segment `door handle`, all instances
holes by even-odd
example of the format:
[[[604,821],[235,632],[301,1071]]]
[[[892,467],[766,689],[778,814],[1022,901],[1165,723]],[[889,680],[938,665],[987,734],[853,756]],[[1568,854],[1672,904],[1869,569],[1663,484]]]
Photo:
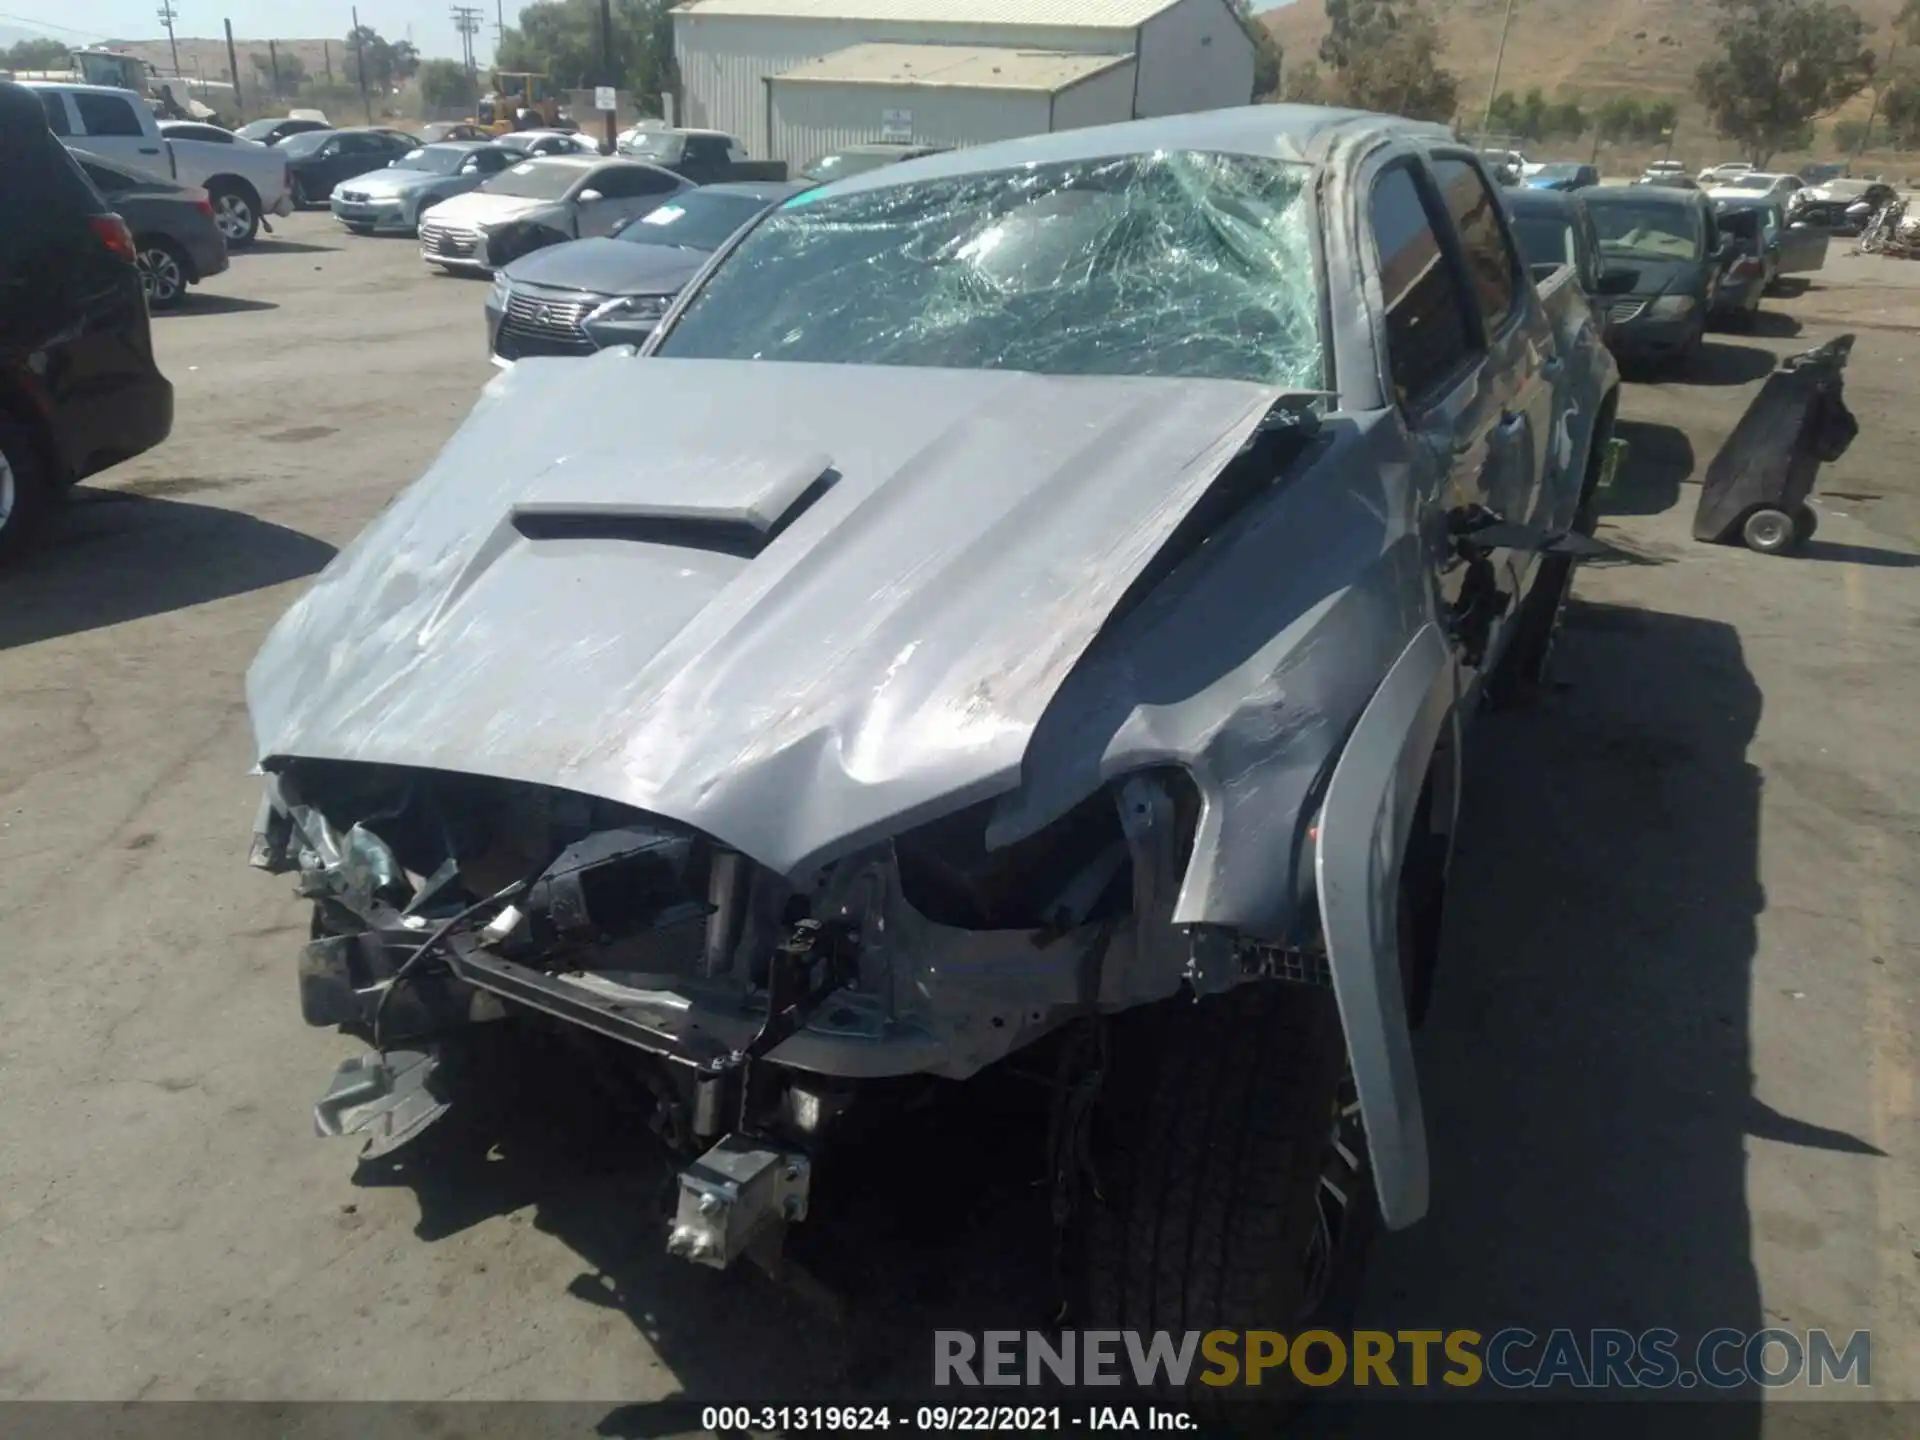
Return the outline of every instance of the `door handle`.
[[[161,152],[158,147],[143,147],[139,148],[139,153],[150,155],[157,155]]]

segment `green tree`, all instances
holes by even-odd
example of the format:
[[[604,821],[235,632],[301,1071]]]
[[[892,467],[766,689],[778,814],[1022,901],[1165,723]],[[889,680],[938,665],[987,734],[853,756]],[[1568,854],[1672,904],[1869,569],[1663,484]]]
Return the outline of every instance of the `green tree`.
[[[1589,118],[1577,99],[1566,99],[1549,106],[1545,116],[1546,133],[1551,136],[1572,139],[1582,136],[1590,127]]]
[[[1795,147],[1790,142],[1810,133],[1811,122],[1862,91],[1873,73],[1874,56],[1865,45],[1866,24],[1852,7],[1830,0],[1716,0],[1720,13],[1716,36],[1724,54],[1697,67],[1695,89],[1721,132],[1742,144],[1754,165],[1765,165],[1774,153]]]
[[[1328,89],[1326,76],[1318,64],[1309,60],[1286,67],[1283,73],[1280,94],[1282,100],[1292,103],[1319,105],[1327,103]]]
[[[64,70],[71,63],[69,48],[64,42],[48,39],[32,38],[17,42],[0,53],[0,68],[16,71]]]
[[[277,87],[274,57],[264,50],[250,54],[250,63],[255,73],[258,85],[263,88],[272,87],[275,95],[284,97],[298,94],[301,86],[311,78],[299,56],[291,53],[279,54],[277,60]]]
[[[1595,125],[1601,139],[1613,143],[1641,137],[1646,125],[1646,111],[1641,102],[1632,96],[1609,96],[1598,108],[1595,115]]]
[[[383,38],[372,26],[364,24],[348,33],[345,43],[345,77],[348,84],[357,86],[360,82],[360,67],[364,64],[366,85],[385,92],[399,77],[400,49],[404,50],[417,67],[417,55],[410,44],[403,41],[399,47]]]
[[[431,108],[469,107],[476,98],[474,84],[463,64],[452,59],[431,59],[421,63],[417,72],[421,99],[424,105]]]
[[[498,46],[496,64],[502,70],[546,73],[559,88],[582,88],[603,82],[598,0],[548,0],[521,9],[518,26],[507,29]],[[658,95],[676,84],[671,13],[675,0],[613,0],[613,83],[644,95]]]
[[[1324,0],[1330,28],[1318,54],[1328,73],[1329,99],[1336,103],[1419,119],[1451,121],[1457,108],[1458,80],[1443,64],[1443,48],[1436,25],[1418,0]]]
[[[1254,49],[1255,57],[1254,100],[1264,102],[1280,98],[1282,52],[1272,33],[1252,11],[1252,0],[1229,0]]]
[[[1644,127],[1639,138],[1648,139],[1664,138],[1668,132],[1677,127],[1679,118],[1677,105],[1668,99],[1648,104],[1644,116]]]

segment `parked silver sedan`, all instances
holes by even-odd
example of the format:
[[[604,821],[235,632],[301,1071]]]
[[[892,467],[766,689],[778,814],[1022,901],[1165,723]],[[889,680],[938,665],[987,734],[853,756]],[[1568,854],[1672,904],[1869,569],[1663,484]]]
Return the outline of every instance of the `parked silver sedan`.
[[[415,233],[422,213],[441,201],[473,190],[519,161],[518,155],[483,142],[451,142],[429,144],[411,151],[388,168],[353,177],[336,185],[330,200],[333,216],[354,233],[369,234],[382,230]]]

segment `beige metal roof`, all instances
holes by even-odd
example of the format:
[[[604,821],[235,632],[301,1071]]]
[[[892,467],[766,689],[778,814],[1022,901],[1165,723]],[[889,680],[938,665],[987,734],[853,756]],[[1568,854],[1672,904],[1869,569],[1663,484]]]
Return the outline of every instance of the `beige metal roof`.
[[[895,85],[1058,92],[1096,74],[1134,62],[1131,54],[1087,54],[1006,48],[895,43],[864,43],[803,63],[775,77],[780,80],[873,85]]]
[[[1170,8],[1180,0],[685,0],[674,8],[680,14],[792,19],[954,24],[1089,29],[1132,29]]]

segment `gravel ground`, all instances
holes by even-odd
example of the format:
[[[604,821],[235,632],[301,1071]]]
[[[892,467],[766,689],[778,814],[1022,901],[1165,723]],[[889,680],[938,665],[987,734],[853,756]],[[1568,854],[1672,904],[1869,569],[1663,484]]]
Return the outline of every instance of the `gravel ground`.
[[[867,1260],[859,1326],[839,1331],[747,1273],[714,1278],[663,1259],[652,1211],[664,1172],[631,1113],[595,1091],[560,1083],[491,1097],[400,1164],[356,1169],[350,1149],[311,1138],[307,1110],[350,1042],[300,1024],[292,970],[307,918],[287,886],[243,864],[254,803],[241,678],[262,634],[301,586],[431,459],[486,381],[479,284],[426,273],[409,241],[356,240],[302,214],[154,329],[179,405],[170,442],[86,486],[40,550],[0,583],[0,1274],[0,1396],[16,1398],[590,1399],[606,1403],[879,1386],[924,1375],[927,1327],[1002,1316],[1030,1302],[1033,1256],[1004,1222],[1031,1176],[983,1163],[1002,1132],[976,1115],[870,1158],[841,1237]],[[1722,338],[1689,383],[1630,385],[1622,416],[1637,459],[1604,527],[1622,559],[1583,570],[1552,696],[1479,730],[1444,971],[1420,1054],[1435,1167],[1431,1218],[1379,1247],[1363,1317],[1385,1325],[1872,1329],[1877,1396],[1920,1400],[1920,1148],[1915,1103],[1916,835],[1920,833],[1920,485],[1912,462],[1920,419],[1920,268],[1837,252],[1812,290],[1774,305],[1760,335]],[[1802,558],[1767,560],[1688,539],[1695,481],[1771,362],[1845,328],[1860,334],[1849,388],[1864,434],[1824,479],[1821,534]],[[1721,1410],[1759,1435],[1761,1405]]]

